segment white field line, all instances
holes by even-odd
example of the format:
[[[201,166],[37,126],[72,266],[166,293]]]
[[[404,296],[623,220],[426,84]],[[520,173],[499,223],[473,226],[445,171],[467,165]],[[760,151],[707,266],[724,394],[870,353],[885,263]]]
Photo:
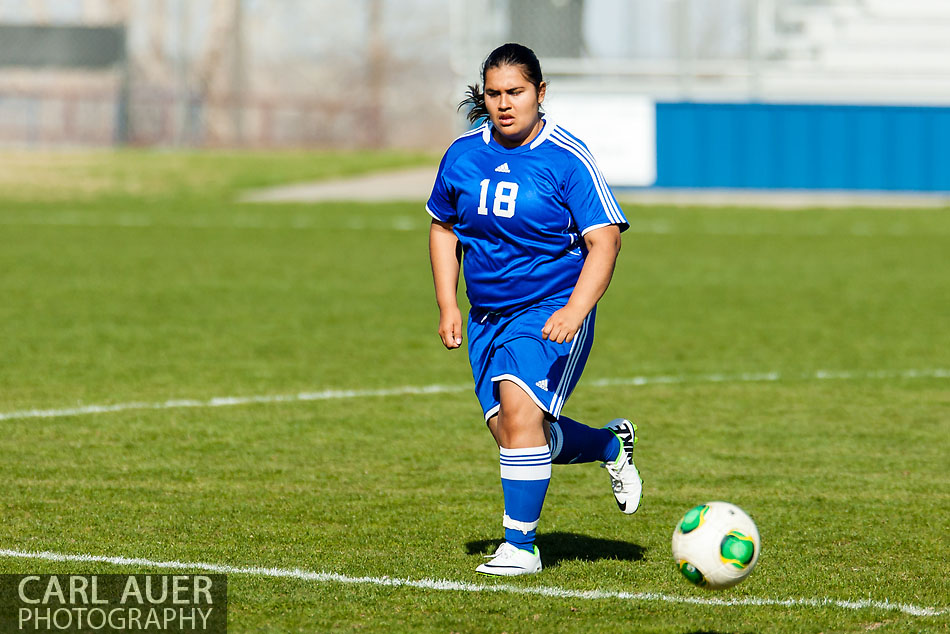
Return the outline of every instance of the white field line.
[[[0,413],[0,421],[4,420],[74,416],[132,410],[156,410],[186,408],[210,408],[256,404],[317,401],[369,397],[380,397],[406,395],[419,395],[466,391],[470,386],[454,385],[430,385],[428,386],[405,386],[392,388],[368,390],[328,390],[288,394],[214,397],[206,400],[180,399],[159,402],[132,402],[112,404],[80,406],[71,408],[36,410],[28,410]]]
[[[302,581],[415,588],[426,590],[483,593],[500,593],[530,595],[566,599],[598,600],[602,599],[728,607],[737,606],[763,606],[837,608],[854,611],[869,609],[900,612],[914,616],[940,616],[950,613],[950,607],[926,607],[871,599],[851,600],[840,600],[829,598],[796,598],[786,599],[746,598],[728,599],[705,596],[682,596],[651,592],[632,592],[593,590],[583,591],[544,586],[519,586],[507,584],[482,584],[460,581],[432,579],[407,579],[387,577],[355,577],[334,573],[264,567],[243,567],[220,564],[173,561],[156,561],[148,559],[80,554],[65,554],[50,552],[29,552],[0,549],[0,557],[62,562],[101,563],[119,566],[131,566],[180,570],[194,569],[215,573],[297,579]]]
[[[68,408],[23,410],[0,413],[0,421],[9,420],[76,416],[132,410],[158,410],[188,408],[210,408],[256,404],[283,403],[410,395],[422,395],[465,392],[473,389],[471,385],[446,385],[434,384],[425,386],[404,386],[380,389],[342,390],[336,389],[288,394],[213,397],[209,399],[178,399],[159,402],[131,402],[111,404],[95,404]],[[908,379],[950,379],[950,369],[919,369],[898,371],[833,371],[821,370],[811,373],[784,375],[778,372],[725,374],[664,375],[593,379],[582,383],[587,387],[670,385],[677,384],[730,383],[797,381]]]
[[[422,231],[428,227],[428,223],[409,216],[393,216],[381,222],[355,217],[348,218],[343,224],[332,225],[306,216],[292,217],[282,224],[268,219],[242,215],[233,216],[227,219],[217,219],[199,216],[172,220],[156,219],[140,214],[121,214],[111,217],[104,217],[72,212],[63,212],[32,218],[0,218],[0,225],[13,226],[34,226],[100,228],[137,228],[206,229],[296,230],[312,229]]]

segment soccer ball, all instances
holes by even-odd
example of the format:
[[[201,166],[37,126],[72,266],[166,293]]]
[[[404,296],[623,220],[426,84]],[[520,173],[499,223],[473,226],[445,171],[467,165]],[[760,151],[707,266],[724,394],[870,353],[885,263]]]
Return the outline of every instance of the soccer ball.
[[[677,567],[686,579],[695,585],[708,589],[718,589],[731,587],[749,576],[756,564],[760,551],[760,537],[755,523],[741,508],[726,502],[714,501],[691,508],[677,524],[672,537],[672,554]]]

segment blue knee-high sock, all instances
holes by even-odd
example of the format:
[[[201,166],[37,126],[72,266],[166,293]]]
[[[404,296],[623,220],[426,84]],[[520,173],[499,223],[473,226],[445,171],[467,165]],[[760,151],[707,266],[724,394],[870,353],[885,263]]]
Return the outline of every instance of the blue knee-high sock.
[[[539,447],[514,449],[500,448],[500,467],[505,506],[504,524],[506,541],[520,548],[533,552],[536,529],[551,475],[551,454],[548,445]]]
[[[566,464],[596,462],[606,462],[617,459],[621,448],[620,441],[614,433],[608,429],[589,427],[562,415],[558,420],[550,424],[552,463],[557,464]]]

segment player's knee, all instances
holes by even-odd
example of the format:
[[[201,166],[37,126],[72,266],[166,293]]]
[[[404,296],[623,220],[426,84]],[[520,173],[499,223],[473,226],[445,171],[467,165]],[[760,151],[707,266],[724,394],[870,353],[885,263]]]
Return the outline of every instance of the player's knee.
[[[525,412],[516,410],[512,412],[506,412],[502,409],[499,413],[497,428],[498,432],[498,437],[504,441],[517,440],[524,436],[535,435],[540,425],[538,418],[533,412]]]
[[[516,432],[526,426],[526,418],[523,416],[519,416],[517,412],[513,412],[509,413],[502,410],[499,413],[497,425],[499,430],[503,432],[512,433]]]

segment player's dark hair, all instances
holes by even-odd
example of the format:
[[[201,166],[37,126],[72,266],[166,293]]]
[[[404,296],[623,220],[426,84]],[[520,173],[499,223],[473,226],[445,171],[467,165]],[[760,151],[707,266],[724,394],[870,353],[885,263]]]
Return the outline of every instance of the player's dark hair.
[[[468,86],[465,99],[459,105],[458,110],[468,107],[467,117],[470,122],[474,123],[489,116],[485,101],[483,89],[486,73],[489,69],[508,65],[520,67],[526,79],[533,84],[538,92],[543,81],[540,63],[534,52],[528,47],[515,43],[507,43],[492,51],[485,60],[481,69],[481,86],[477,83]]]

